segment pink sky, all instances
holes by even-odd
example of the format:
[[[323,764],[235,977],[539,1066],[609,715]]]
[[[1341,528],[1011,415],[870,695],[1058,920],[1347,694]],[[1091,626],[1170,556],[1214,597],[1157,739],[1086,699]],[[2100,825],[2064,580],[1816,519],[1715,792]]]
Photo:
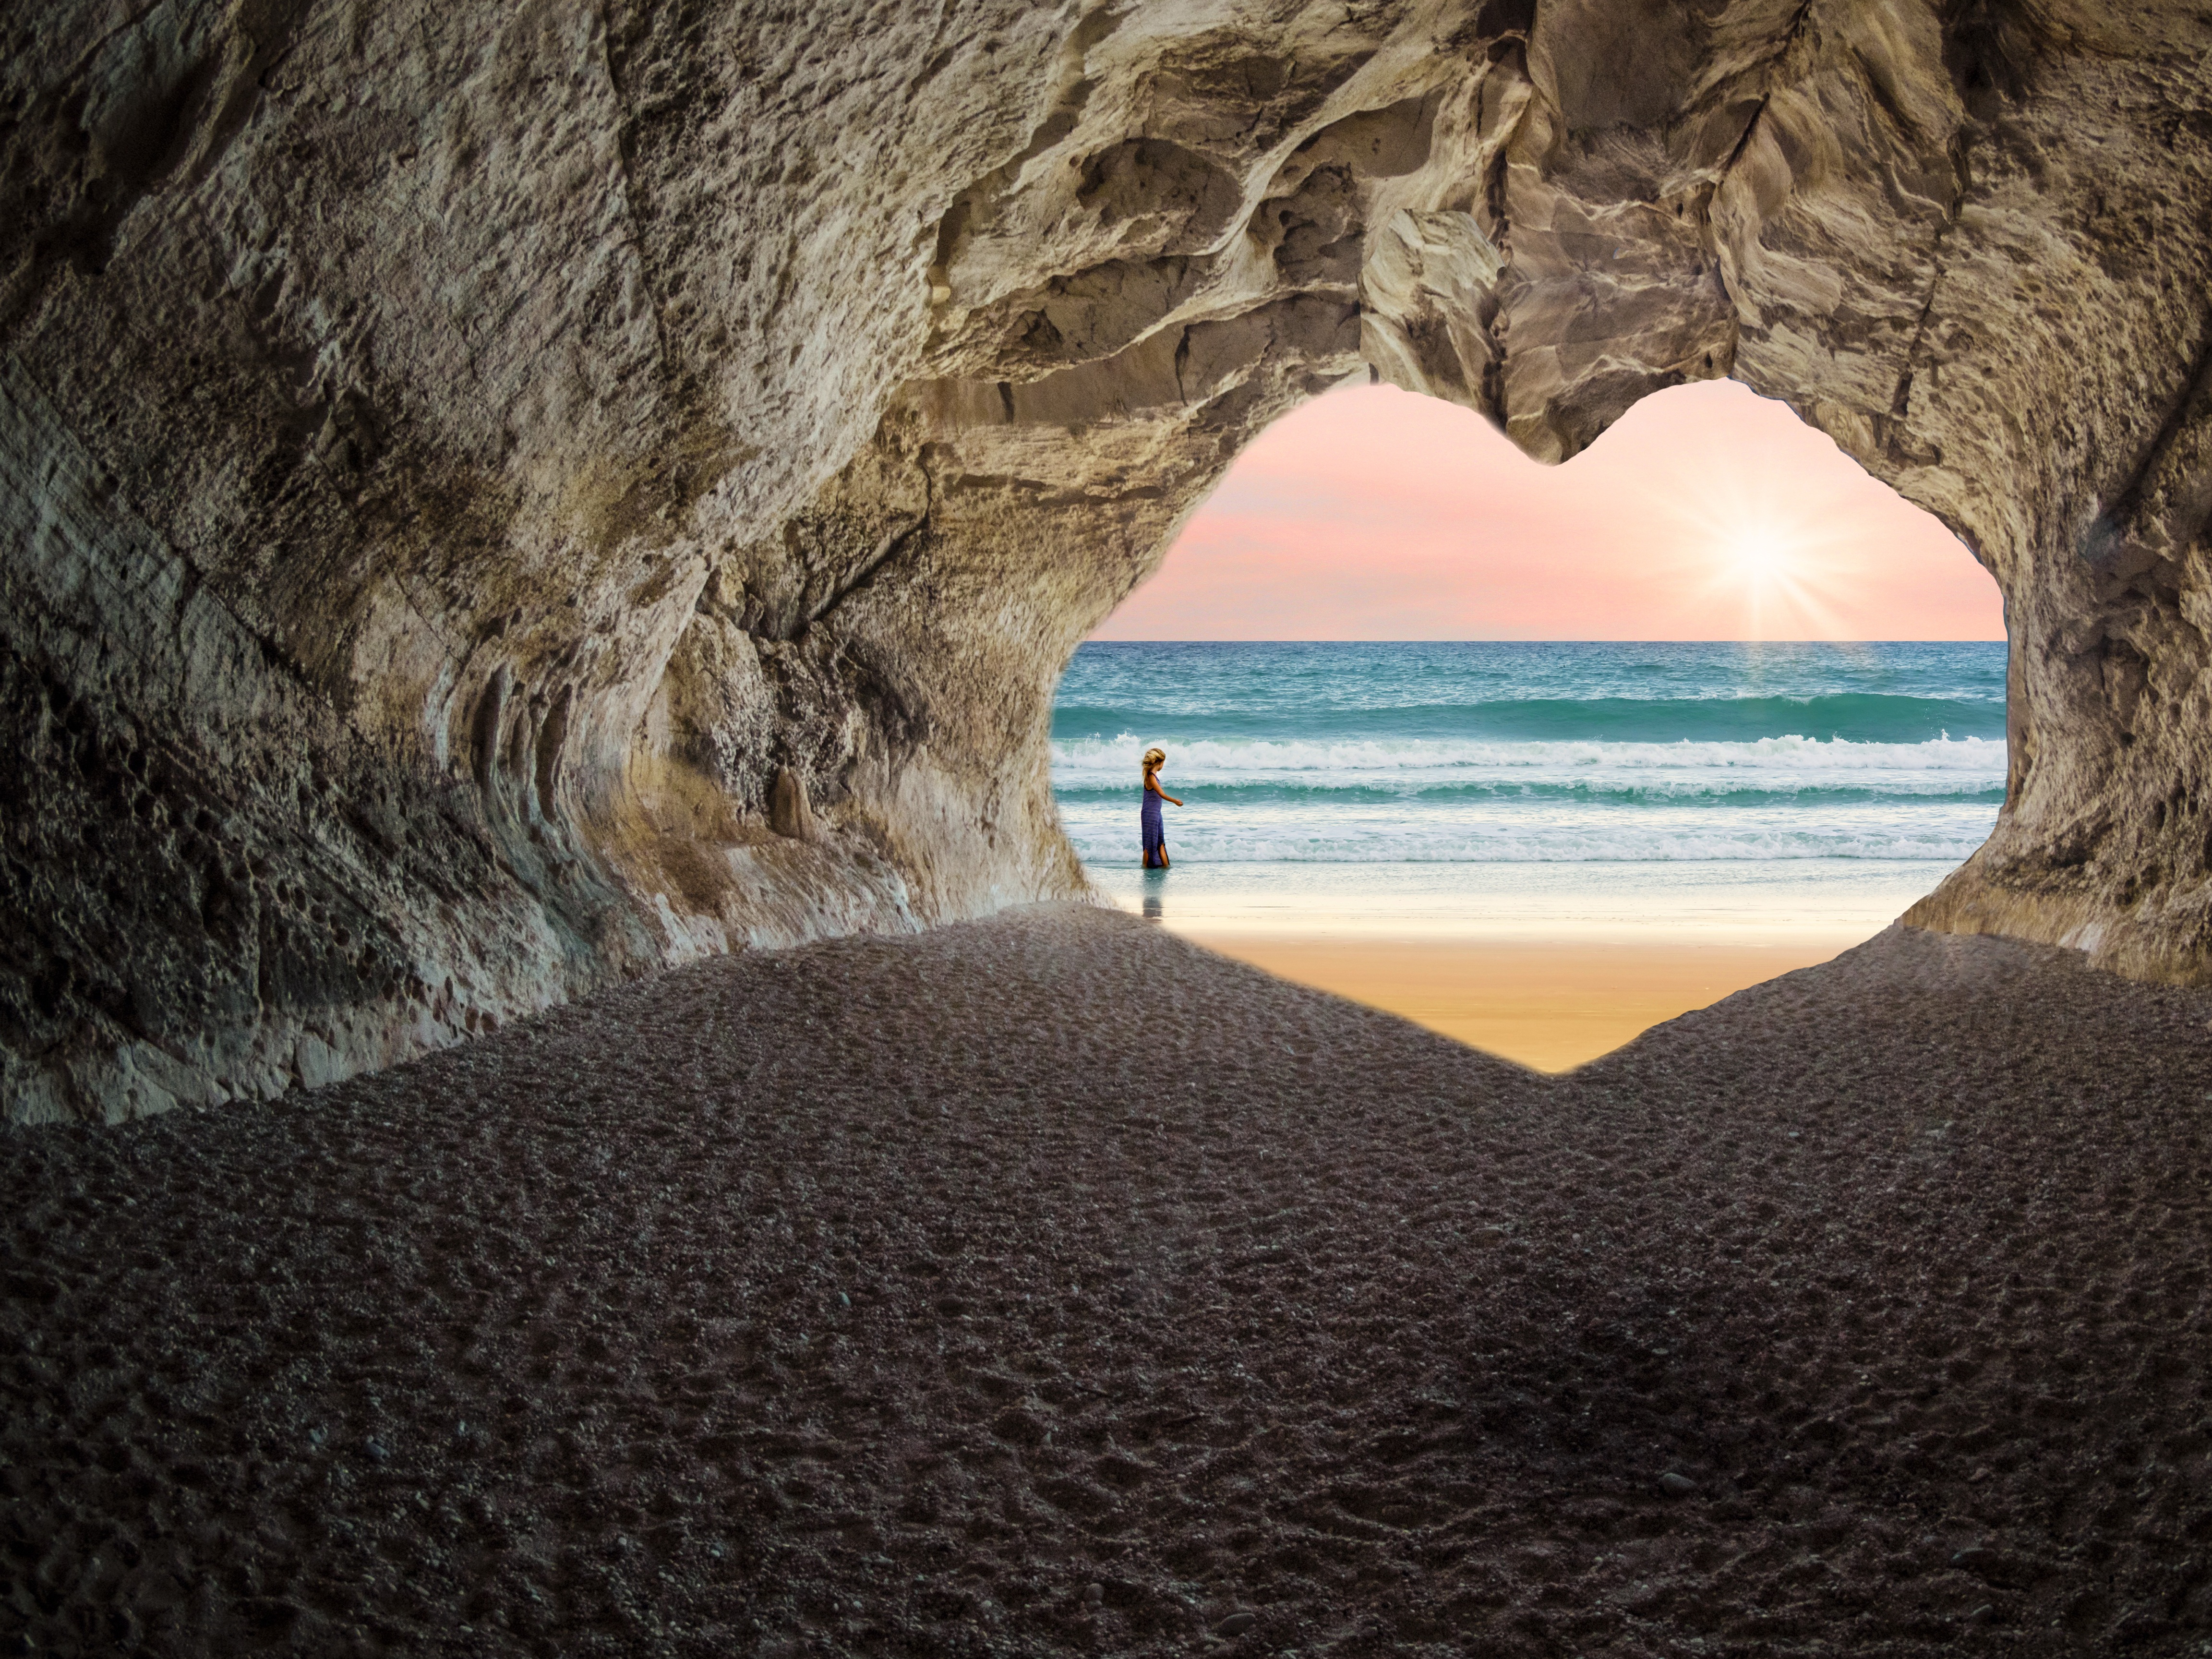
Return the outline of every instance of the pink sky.
[[[1731,381],[1682,386],[1644,399],[1580,456],[1558,468],[1531,462],[1474,412],[1382,386],[1342,388],[1299,408],[1254,441],[1186,526],[1159,570],[1096,632],[1100,639],[2002,639],[2002,609],[1994,581],[1940,523],[1875,481],[1785,407]]]

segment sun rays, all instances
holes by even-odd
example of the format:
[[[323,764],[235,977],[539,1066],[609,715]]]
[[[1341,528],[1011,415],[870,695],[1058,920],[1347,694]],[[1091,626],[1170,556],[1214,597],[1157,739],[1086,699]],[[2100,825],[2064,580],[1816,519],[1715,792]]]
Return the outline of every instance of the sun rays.
[[[1723,621],[1741,639],[1762,640],[1849,638],[1856,632],[1844,611],[1866,556],[1866,530],[1823,491],[1790,487],[1780,481],[1736,480],[1734,487],[1707,490],[1700,498],[1678,503],[1668,516],[1676,520],[1666,539],[1680,550],[1670,562],[1683,596],[1683,611],[1704,619]]]
[[[1840,631],[1841,625],[1822,590],[1835,584],[1832,566],[1822,560],[1801,529],[1756,522],[1736,528],[1721,539],[1715,549],[1717,568],[1705,587],[1708,596],[1739,595],[1744,610],[1746,636],[1751,639],[1825,637]]]

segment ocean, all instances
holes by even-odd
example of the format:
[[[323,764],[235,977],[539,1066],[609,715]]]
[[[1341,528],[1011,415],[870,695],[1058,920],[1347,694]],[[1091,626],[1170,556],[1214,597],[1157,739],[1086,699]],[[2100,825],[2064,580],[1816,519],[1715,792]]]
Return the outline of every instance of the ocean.
[[[1059,688],[1053,727],[1054,785],[1065,827],[1093,878],[1117,902],[1193,927],[1504,933],[1673,931],[1749,937],[1778,928],[1865,937],[1932,887],[1988,835],[2003,797],[2005,648],[2002,643],[1091,642],[1081,647]],[[1169,751],[1164,787],[1188,805],[1165,809],[1173,869],[1165,879],[1139,868],[1139,755],[1154,743]]]

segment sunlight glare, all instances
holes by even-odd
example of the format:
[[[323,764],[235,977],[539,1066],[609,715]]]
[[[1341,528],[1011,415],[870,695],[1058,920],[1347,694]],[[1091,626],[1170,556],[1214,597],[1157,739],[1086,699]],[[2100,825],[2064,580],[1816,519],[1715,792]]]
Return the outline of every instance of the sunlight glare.
[[[1723,545],[1723,557],[1733,574],[1747,583],[1786,584],[1796,574],[1795,550],[1786,533],[1767,525],[1745,526]]]
[[[1686,546],[1675,562],[1687,609],[1706,615],[1733,615],[1739,636],[1749,639],[1838,638],[1850,633],[1837,611],[1866,564],[1865,531],[1846,514],[1838,513],[1832,489],[1808,489],[1802,477],[1737,475],[1670,505]]]

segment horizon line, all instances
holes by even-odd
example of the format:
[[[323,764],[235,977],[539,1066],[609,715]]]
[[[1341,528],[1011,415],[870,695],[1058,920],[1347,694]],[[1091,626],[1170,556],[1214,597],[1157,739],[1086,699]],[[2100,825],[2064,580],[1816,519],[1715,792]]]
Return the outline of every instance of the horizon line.
[[[1646,638],[1558,638],[1432,636],[1374,638],[1369,637],[1206,638],[1195,635],[1145,639],[1085,637],[1079,646],[1097,645],[1194,643],[1212,644],[1427,643],[1593,644],[1654,645],[1679,643],[1766,645],[1806,645],[2009,644],[2008,637],[1899,638],[1836,639],[1832,638],[1755,639],[1701,637]]]

